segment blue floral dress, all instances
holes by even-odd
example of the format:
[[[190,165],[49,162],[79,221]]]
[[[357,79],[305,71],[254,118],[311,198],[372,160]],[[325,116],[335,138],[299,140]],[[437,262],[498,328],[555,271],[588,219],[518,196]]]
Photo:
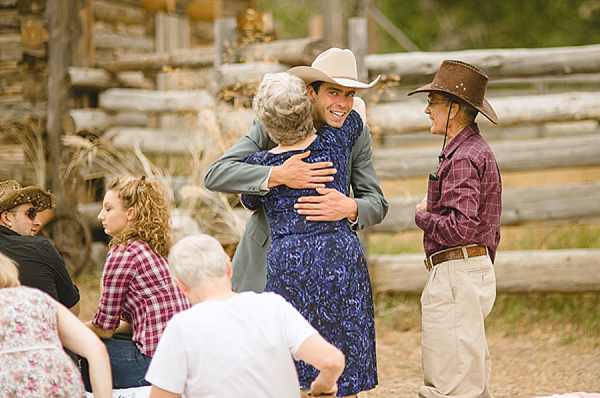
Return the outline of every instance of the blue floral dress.
[[[341,350],[346,358],[346,367],[338,382],[338,396],[345,396],[372,389],[377,385],[377,377],[374,314],[370,280],[364,253],[356,234],[350,228],[347,219],[334,222],[321,222],[307,221],[305,216],[297,214],[293,206],[301,196],[318,195],[314,189],[295,190],[284,186],[273,187],[266,196],[242,195],[242,203],[252,211],[264,204],[270,227],[272,240],[267,257],[267,284],[265,290],[280,294],[298,309],[323,337]],[[326,126],[317,132],[317,137],[306,149],[311,151],[307,162],[331,161],[337,171],[334,181],[325,185],[348,195],[349,189],[348,161],[355,143],[362,131],[362,121],[356,112],[352,110],[341,129]],[[247,155],[244,159],[246,163],[273,166],[280,165],[290,157],[304,151],[291,151],[277,154],[263,151]],[[300,360],[296,364],[301,387],[308,387],[318,374],[316,369]]]

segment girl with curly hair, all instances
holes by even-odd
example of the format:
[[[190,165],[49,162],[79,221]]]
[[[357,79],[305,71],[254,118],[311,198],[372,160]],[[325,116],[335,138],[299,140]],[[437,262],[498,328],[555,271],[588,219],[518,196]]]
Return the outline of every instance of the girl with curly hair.
[[[158,181],[144,178],[118,177],[108,185],[102,209],[98,216],[107,235],[112,236],[102,278],[102,294],[97,312],[88,325],[105,343],[109,353],[112,369],[114,388],[125,388],[149,385],[144,377],[157,345],[167,323],[174,314],[189,308],[190,304],[168,272],[167,257],[171,246],[170,205],[165,191]],[[119,337],[131,333],[131,340]],[[81,367],[86,380],[85,362]]]

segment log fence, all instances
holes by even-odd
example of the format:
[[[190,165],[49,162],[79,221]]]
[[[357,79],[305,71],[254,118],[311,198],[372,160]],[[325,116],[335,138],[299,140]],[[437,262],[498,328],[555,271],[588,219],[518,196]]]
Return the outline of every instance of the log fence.
[[[214,36],[223,40],[205,47],[179,48],[186,38],[173,42],[166,36],[172,21],[161,15],[161,38],[150,39],[147,20],[149,13],[126,3],[97,0],[93,2],[94,34],[97,52],[93,65],[69,67],[66,80],[72,93],[84,93],[93,107],[72,106],[62,120],[63,131],[71,133],[90,128],[110,139],[117,148],[139,146],[145,153],[191,157],[190,149],[199,139],[210,145],[209,129],[217,128],[223,135],[241,136],[247,131],[254,117],[247,97],[265,73],[283,71],[293,66],[310,64],[327,46],[323,41],[311,38],[231,45],[232,22],[219,24]],[[490,75],[489,99],[500,117],[500,126],[493,126],[480,116],[478,121],[496,156],[503,173],[578,167],[594,168],[600,166],[600,93],[600,45],[563,48],[480,50],[439,53],[420,52],[359,56],[360,73],[368,80],[383,73],[383,82],[394,83],[386,92],[364,93],[368,104],[368,122],[374,135],[374,165],[382,182],[391,183],[399,179],[425,177],[435,168],[440,141],[426,132],[431,125],[424,112],[425,98],[406,97],[406,91],[430,81],[443,59],[459,59],[481,67]],[[499,253],[497,267],[498,291],[567,291],[600,290],[600,267],[596,266],[599,252],[594,250]],[[585,183],[504,189],[503,226],[600,220],[600,179]],[[47,107],[44,96],[32,99],[37,105],[32,111],[23,100],[29,91],[10,76],[23,76],[32,81],[38,78],[36,72],[20,73],[18,64],[27,53],[41,57],[40,49],[26,46],[15,28],[15,33],[0,35],[0,80],[3,84],[0,105],[10,104],[2,111],[15,120],[32,114],[43,115]],[[422,254],[391,255],[369,255],[369,261],[375,290],[391,290],[412,293],[420,292],[427,274],[422,264]],[[390,211],[384,222],[369,229],[367,233],[397,233],[414,230],[414,209],[421,196],[390,197]],[[349,36],[357,54],[365,54],[364,23],[360,18],[351,21]],[[0,153],[0,162],[14,170],[23,153],[8,145]],[[208,112],[218,126],[202,126],[201,112]],[[245,102],[241,107],[229,93],[236,90]],[[7,11],[1,15],[9,27],[15,17]],[[178,35],[191,29],[174,24]]]

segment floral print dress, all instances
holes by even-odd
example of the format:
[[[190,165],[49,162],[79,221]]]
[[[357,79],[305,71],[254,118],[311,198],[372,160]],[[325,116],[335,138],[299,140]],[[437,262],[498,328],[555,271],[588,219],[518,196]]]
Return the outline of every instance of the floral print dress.
[[[79,371],[76,366],[63,349],[58,334],[57,326],[56,303],[49,295],[36,289],[21,286],[17,287],[0,289],[0,396],[8,398],[27,397],[36,398],[63,397],[67,398],[78,397],[85,397],[85,392]]]

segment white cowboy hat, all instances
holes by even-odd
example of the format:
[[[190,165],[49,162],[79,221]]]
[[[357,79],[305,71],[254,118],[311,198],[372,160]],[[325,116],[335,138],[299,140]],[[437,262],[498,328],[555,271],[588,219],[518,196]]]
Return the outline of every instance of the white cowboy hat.
[[[372,82],[368,84],[358,81],[357,66],[355,57],[351,50],[347,49],[334,48],[330,48],[319,55],[314,61],[310,67],[306,66],[301,66],[292,68],[287,72],[297,76],[303,79],[307,85],[317,81],[322,81],[340,85],[346,87],[364,89],[372,87],[380,80],[380,75]]]

